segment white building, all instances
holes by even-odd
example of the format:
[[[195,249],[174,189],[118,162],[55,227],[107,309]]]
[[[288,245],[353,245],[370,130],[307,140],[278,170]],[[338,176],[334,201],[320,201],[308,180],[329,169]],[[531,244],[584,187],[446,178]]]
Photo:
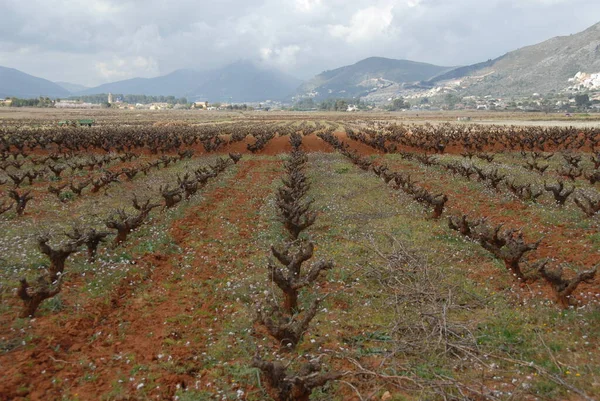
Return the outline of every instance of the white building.
[[[193,108],[199,109],[203,109],[205,110],[209,108],[209,104],[208,101],[198,101],[193,103]]]
[[[590,74],[582,72],[578,72],[574,78],[569,79],[569,83],[573,83],[572,89],[581,90],[600,90],[600,73],[594,73]]]

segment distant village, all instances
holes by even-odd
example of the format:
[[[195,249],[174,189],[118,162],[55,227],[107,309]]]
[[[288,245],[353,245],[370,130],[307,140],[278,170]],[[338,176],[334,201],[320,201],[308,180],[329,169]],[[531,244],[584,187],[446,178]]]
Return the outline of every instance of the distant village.
[[[41,97],[36,99],[0,98],[0,107],[49,107],[63,109],[94,109],[109,108],[123,110],[184,110],[188,109],[209,111],[220,110],[252,110],[259,111],[282,110],[285,105],[281,102],[269,100],[262,102],[233,103],[198,101],[189,102],[184,98],[177,99],[172,96],[121,95],[114,95],[110,93],[102,95],[90,95],[75,99],[53,99]]]
[[[430,97],[390,97],[384,102],[372,102],[353,99],[331,99],[320,102],[310,99],[298,99],[290,109],[300,111],[342,111],[349,112],[373,110],[378,111],[432,111],[455,110],[533,112],[555,113],[560,112],[600,112],[600,92],[592,92],[576,94],[554,94],[543,96],[535,92],[530,96],[506,99],[492,96],[463,96],[453,93],[448,93]]]
[[[460,97],[452,94],[439,98],[434,102],[430,102],[427,98],[417,99],[405,99],[410,106],[410,110],[471,110],[494,111],[513,111],[536,112],[558,112],[581,111],[596,112],[600,111],[600,92],[593,94],[585,94],[568,96],[564,95],[549,95],[543,96],[535,92],[531,96],[507,99],[490,96],[470,96]]]
[[[126,101],[119,97],[114,97],[110,92],[107,96],[106,102],[99,103],[79,100],[59,100],[54,103],[54,108],[69,109],[111,108],[125,110],[158,110],[181,109],[189,109],[216,110],[215,106],[210,106],[207,101],[202,101],[190,103],[184,102],[169,102],[165,101],[151,102],[139,102],[131,103]]]
[[[229,110],[266,111],[290,110],[297,111],[336,111],[341,112],[374,111],[427,111],[460,110],[541,112],[547,113],[566,112],[600,112],[600,73],[592,76],[582,76],[570,92],[552,93],[545,96],[534,92],[531,96],[507,98],[488,96],[463,96],[450,92],[429,97],[420,96],[392,97],[382,102],[370,102],[359,99],[329,99],[318,102],[310,98],[297,99],[293,104],[268,100],[261,102],[235,103],[210,102],[205,100],[189,102],[184,98],[177,99],[172,96],[116,95],[111,94],[86,96],[76,99],[53,99],[40,97],[35,99],[0,98],[0,107],[50,107],[62,109],[90,109],[109,108],[123,110],[195,110],[206,111]]]

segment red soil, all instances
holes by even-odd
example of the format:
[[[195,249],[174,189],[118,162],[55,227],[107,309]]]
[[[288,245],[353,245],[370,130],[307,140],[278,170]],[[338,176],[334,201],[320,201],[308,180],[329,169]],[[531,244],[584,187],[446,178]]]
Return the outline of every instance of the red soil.
[[[198,355],[206,349],[206,341],[197,341],[209,328],[217,328],[222,319],[200,318],[189,325],[173,320],[167,325],[170,318],[192,315],[194,308],[215,314],[221,302],[208,286],[202,284],[208,279],[224,277],[224,273],[219,270],[219,248],[194,246],[194,232],[202,231],[202,235],[212,239],[222,238],[223,234],[219,229],[222,217],[216,210],[225,200],[236,207],[227,208],[227,220],[241,227],[238,234],[241,241],[249,237],[258,217],[247,212],[257,209],[269,193],[269,184],[281,173],[275,167],[264,174],[257,167],[266,163],[277,164],[277,161],[241,161],[238,172],[229,184],[207,193],[201,204],[188,208],[185,218],[173,224],[171,233],[176,243],[183,249],[193,249],[195,266],[186,270],[185,283],[198,283],[198,293],[191,296],[189,286],[185,287],[174,275],[183,262],[183,255],[148,254],[140,264],[146,268],[138,277],[128,277],[113,293],[109,303],[101,302],[74,316],[53,316],[41,317],[31,322],[35,336],[33,342],[0,357],[0,362],[6,379],[0,385],[0,400],[28,399],[33,400],[60,399],[65,387],[82,399],[99,399],[102,394],[108,393],[120,377],[128,377],[133,365],[151,366],[147,376],[156,376],[155,385],[144,394],[162,399],[172,399],[178,385],[185,386],[196,380],[194,371],[177,374],[159,368],[158,355],[164,352],[164,342],[170,339],[175,343],[167,350],[176,365],[189,366],[192,355]],[[130,383],[126,380],[122,385],[124,393],[135,394],[139,380]],[[247,186],[260,195],[250,199],[248,195]],[[93,374],[94,380],[83,380],[86,375]],[[1,333],[2,337],[10,336],[11,332]],[[142,282],[147,283],[147,288],[139,287]],[[132,286],[130,280],[135,280],[137,285]]]
[[[523,229],[530,234],[525,238],[529,243],[542,238],[542,242],[537,250],[530,252],[526,256],[532,260],[547,258],[554,258],[559,261],[571,263],[583,269],[590,269],[600,261],[600,249],[591,242],[590,236],[598,231],[593,228],[587,230],[574,226],[569,226],[565,224],[552,225],[544,224],[536,213],[535,209],[517,200],[502,200],[469,188],[466,180],[455,178],[448,174],[435,178],[437,173],[430,173],[426,177],[421,168],[404,164],[391,162],[386,159],[385,163],[394,171],[401,171],[408,172],[422,186],[433,192],[446,194],[449,198],[443,216],[466,214],[474,218],[486,217],[490,225],[503,224],[505,229]],[[576,292],[581,294],[591,290],[596,292],[600,285],[600,275],[597,275],[593,283],[588,285],[582,284]],[[552,298],[551,289],[544,285],[536,285],[536,291],[543,291],[547,297]],[[494,274],[488,271],[482,271],[475,274],[480,279],[486,279]],[[508,215],[504,214],[507,210],[515,212]]]
[[[346,133],[339,132],[334,133],[338,140],[342,141],[349,145],[351,150],[354,150],[361,154],[365,156],[376,154],[379,155],[384,153],[380,151],[375,149],[374,148],[359,141],[353,140],[348,138]]]
[[[292,148],[289,141],[289,136],[277,136],[268,142],[266,146],[254,154],[275,155],[290,152]],[[329,153],[334,152],[334,149],[328,144],[314,134],[303,136],[302,145],[305,152],[324,152]],[[235,153],[248,154],[252,153],[247,150],[247,145],[255,142],[255,138],[248,137],[244,140],[239,142],[228,144],[217,150],[217,153]]]
[[[319,152],[328,153],[332,153],[336,150],[330,145],[314,134],[303,136],[302,143],[302,148],[305,152],[310,153]]]

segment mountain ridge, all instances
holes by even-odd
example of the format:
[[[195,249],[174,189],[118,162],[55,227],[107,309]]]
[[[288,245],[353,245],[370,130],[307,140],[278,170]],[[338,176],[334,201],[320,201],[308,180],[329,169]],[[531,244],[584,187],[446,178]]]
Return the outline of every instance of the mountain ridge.
[[[569,79],[573,78],[578,72],[593,73],[600,72],[600,22],[583,31],[570,35],[554,37],[542,42],[517,49],[495,59],[465,67],[463,71],[450,71],[446,77],[438,77],[428,84],[434,84],[440,82],[443,78],[464,80],[459,87],[461,92],[468,95],[488,95],[501,96],[530,95],[534,93],[546,94],[555,91],[565,90],[569,85]]]
[[[159,96],[168,96],[185,97],[192,86],[206,79],[202,72],[192,69],[180,69],[167,74],[151,78],[140,78],[138,77],[104,84],[74,93],[74,95],[89,95],[107,93],[114,93],[138,95]]]
[[[134,78],[105,84],[76,93],[74,95],[87,95],[105,93],[113,93],[141,95],[186,97],[190,100],[209,100],[213,102],[222,102],[229,101],[240,102],[261,101],[269,99],[281,100],[290,95],[294,91],[301,81],[276,70],[263,68],[250,61],[240,60],[218,69],[207,71],[200,71],[192,69],[184,69],[176,70],[168,74],[152,78]]]
[[[23,98],[32,98],[45,97],[56,98],[69,96],[70,92],[58,85],[48,80],[28,74],[13,68],[5,67],[0,66],[0,98],[14,97]]]
[[[290,96],[302,81],[285,73],[272,69],[261,67],[247,60],[241,60],[207,74],[208,79],[194,90],[193,96],[199,100],[208,100],[220,102],[252,102],[270,100],[283,100]]]
[[[89,89],[89,87],[82,85],[69,82],[59,81],[57,81],[53,82],[71,93],[83,91]]]
[[[564,36],[557,36],[542,42],[522,47],[490,60],[474,64],[451,68],[403,60],[396,60],[377,57],[371,57],[350,65],[322,72],[303,84],[297,92],[297,97],[311,97],[317,99],[329,97],[360,97],[380,104],[396,97],[413,97],[434,96],[445,93],[455,93],[460,95],[493,96],[529,96],[535,93],[545,94],[553,92],[566,90],[577,73],[581,72],[588,75],[600,72],[600,22],[578,33]],[[380,68],[360,69],[361,66],[369,65],[374,60],[385,60],[389,63],[401,63],[395,68],[405,69],[398,74],[393,74],[393,64],[388,69]],[[421,75],[414,74],[414,68],[428,66],[420,71]]]
[[[430,79],[437,75],[450,71],[454,68],[407,60],[399,60],[382,57],[371,57],[361,60],[351,65],[344,66],[331,70],[324,71],[302,85],[297,91],[298,95],[318,98],[335,97],[360,97],[380,88],[389,86],[393,84],[409,84]]]
[[[382,102],[401,96],[426,96],[451,92],[462,95],[525,96],[535,93],[544,94],[568,89],[576,74],[587,76],[600,73],[600,22],[581,32],[565,36],[557,36],[542,42],[517,49],[494,59],[470,65],[455,67],[447,67],[407,60],[399,60],[382,57],[369,57],[352,64],[324,71],[305,82],[277,70],[268,68],[251,61],[241,60],[214,70],[202,71],[191,69],[181,69],[153,78],[134,78],[105,84],[81,90],[82,86],[65,82],[56,83],[7,67],[0,67],[0,98],[7,97],[36,98],[40,96],[56,98],[103,93],[186,97],[191,100],[208,100],[212,102],[251,102],[269,100],[290,100],[293,96],[319,99],[332,98],[362,98]]]

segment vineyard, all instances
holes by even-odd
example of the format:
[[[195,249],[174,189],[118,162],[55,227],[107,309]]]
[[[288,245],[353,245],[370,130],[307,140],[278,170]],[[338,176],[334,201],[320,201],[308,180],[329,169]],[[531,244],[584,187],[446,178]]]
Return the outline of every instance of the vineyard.
[[[404,123],[388,118],[342,115],[218,117],[158,121],[147,114],[126,119],[110,113],[98,116],[94,127],[58,126],[54,119],[0,119],[0,371],[0,400],[490,400],[592,400],[600,398],[600,207],[600,128],[590,128],[434,123]]]

